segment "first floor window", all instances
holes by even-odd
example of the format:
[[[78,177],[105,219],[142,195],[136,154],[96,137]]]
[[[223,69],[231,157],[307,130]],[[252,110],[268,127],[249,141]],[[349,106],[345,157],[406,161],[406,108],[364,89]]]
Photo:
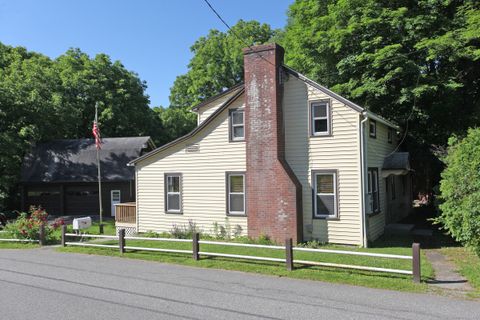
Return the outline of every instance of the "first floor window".
[[[165,174],[165,191],[166,213],[181,213],[181,203],[182,199],[181,186],[182,181],[181,174]]]
[[[314,206],[314,217],[333,217],[337,216],[337,189],[336,172],[330,171],[314,171],[312,176],[313,180]]]
[[[234,215],[245,215],[245,173],[227,173],[227,213]]]
[[[374,213],[379,212],[380,208],[379,203],[379,190],[378,169],[376,168],[369,168],[368,170],[367,187],[368,201],[367,206],[368,204],[369,213]]]

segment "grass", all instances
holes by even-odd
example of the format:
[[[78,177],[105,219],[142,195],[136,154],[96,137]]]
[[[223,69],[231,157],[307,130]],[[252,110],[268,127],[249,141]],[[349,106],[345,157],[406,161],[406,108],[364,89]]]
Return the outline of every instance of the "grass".
[[[464,276],[475,290],[468,295],[474,298],[480,298],[480,258],[474,253],[470,250],[466,248],[462,247],[446,247],[439,250],[445,256],[457,266],[458,272]]]
[[[294,271],[287,271],[284,264],[280,263],[203,256],[199,261],[194,261],[190,254],[176,254],[129,250],[122,256],[127,258],[147,260],[207,268],[233,270],[285,277],[323,281],[405,291],[424,292],[428,290],[426,283],[413,283],[411,276],[405,275],[322,267],[314,267],[297,265]],[[388,268],[411,270],[411,260],[390,259],[322,253],[294,252],[295,259],[297,259]],[[234,247],[202,244],[200,249],[203,251],[284,258],[284,250]],[[373,248],[365,249],[361,248],[327,245],[321,247],[343,250],[407,255],[411,255],[411,248],[398,245],[391,245],[383,239],[374,244]],[[152,248],[191,249],[191,243],[164,242],[140,240],[127,240],[127,246],[152,247]],[[67,247],[57,249],[61,251],[112,256],[121,256],[117,250],[102,248]],[[433,269],[426,259],[422,259],[422,280],[433,277]],[[117,241],[101,241],[105,244],[117,244]]]
[[[30,243],[9,242],[5,242],[1,241],[0,244],[0,249],[29,249],[38,248],[39,246],[38,244]]]

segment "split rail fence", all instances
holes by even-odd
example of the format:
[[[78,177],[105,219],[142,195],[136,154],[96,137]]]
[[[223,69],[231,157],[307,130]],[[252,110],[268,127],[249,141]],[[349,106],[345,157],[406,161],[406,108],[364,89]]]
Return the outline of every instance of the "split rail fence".
[[[37,243],[41,245],[42,246],[46,244],[45,233],[45,225],[41,224],[39,229],[38,238],[39,239],[27,239],[7,238],[1,238],[1,235],[7,231],[0,231],[0,242],[11,242],[30,243]]]
[[[319,249],[296,247],[292,246],[292,239],[286,239],[285,246],[275,245],[250,244],[204,240],[199,240],[199,233],[194,233],[192,239],[156,238],[129,236],[125,236],[125,229],[120,229],[117,236],[97,235],[66,233],[66,226],[62,226],[62,246],[76,246],[118,249],[122,255],[126,250],[145,251],[182,254],[191,254],[194,260],[199,260],[201,256],[207,256],[251,260],[285,263],[287,270],[293,270],[295,264],[301,265],[320,266],[334,268],[352,269],[376,272],[392,273],[396,274],[411,275],[414,282],[421,282],[420,252],[420,244],[416,243],[412,243],[412,255],[401,255],[363,252],[326,249]],[[353,265],[295,259],[295,252],[305,252],[329,254],[348,255],[390,259],[411,260],[412,266],[411,270],[385,268],[357,265]],[[202,244],[250,248],[257,248],[277,250],[285,252],[285,258],[281,258],[223,253],[200,250]],[[156,241],[163,242],[178,242],[191,243],[191,249],[189,250],[128,246],[126,242],[128,240]],[[113,240],[118,241],[118,245],[113,245],[92,243],[76,242],[67,241],[68,237],[73,238],[87,238]]]

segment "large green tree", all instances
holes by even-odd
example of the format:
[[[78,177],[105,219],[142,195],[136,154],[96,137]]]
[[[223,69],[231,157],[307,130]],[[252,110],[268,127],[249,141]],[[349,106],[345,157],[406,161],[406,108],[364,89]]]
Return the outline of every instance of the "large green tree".
[[[243,56],[242,49],[250,45],[266,43],[274,37],[278,31],[272,30],[270,26],[256,21],[246,21],[240,20],[230,30],[223,32],[213,29],[204,37],[200,37],[190,48],[193,55],[189,63],[187,73],[177,77],[171,90],[170,97],[170,107],[164,110],[157,109],[165,126],[165,130],[170,138],[174,138],[184,134],[191,130],[196,125],[196,117],[190,113],[190,108],[207,98],[219,93],[243,80]]]
[[[111,62],[108,56],[101,54],[92,59],[77,49],[68,50],[65,54],[54,60],[38,53],[30,52],[21,47],[14,48],[0,43],[0,151],[0,209],[14,193],[15,186],[18,181],[21,162],[24,155],[34,143],[59,138],[77,138],[90,137],[95,103],[100,102],[100,112],[99,119],[103,137],[150,135],[158,138],[161,134],[161,122],[148,105],[149,101],[144,92],[145,84],[139,80],[137,75],[125,69],[120,62]]]
[[[409,135],[419,143],[445,145],[451,133],[462,133],[469,127],[478,123],[480,116],[479,98],[480,70],[480,2],[472,0],[457,1],[451,0],[421,0],[417,1],[403,0],[297,0],[289,9],[287,26],[280,39],[286,50],[286,60],[288,64],[323,84],[378,113],[407,127],[408,120]]]

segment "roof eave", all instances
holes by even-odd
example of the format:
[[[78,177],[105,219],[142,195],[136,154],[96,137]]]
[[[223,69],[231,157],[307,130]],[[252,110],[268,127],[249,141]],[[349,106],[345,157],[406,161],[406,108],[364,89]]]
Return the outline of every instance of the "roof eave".
[[[206,119],[197,127],[193,131],[166,144],[148,153],[147,153],[140,157],[131,161],[126,165],[131,166],[135,166],[135,164],[146,159],[167,149],[181,142],[186,140],[194,135],[205,127],[210,123],[226,108],[232,103],[240,96],[244,93],[244,88],[242,88],[230,98],[221,106]]]

